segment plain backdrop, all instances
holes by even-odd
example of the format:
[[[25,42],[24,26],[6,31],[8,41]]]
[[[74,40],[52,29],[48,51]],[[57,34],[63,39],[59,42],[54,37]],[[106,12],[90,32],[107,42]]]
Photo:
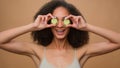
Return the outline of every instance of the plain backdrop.
[[[118,32],[120,32],[120,0],[67,0],[67,2],[71,3],[77,7],[83,14],[85,17],[87,21],[87,23],[108,29]],[[0,31],[3,31],[12,28],[18,27],[24,25],[26,25],[32,22],[33,22],[33,17],[37,11],[38,11],[40,7],[50,0],[0,0]],[[5,51],[1,49],[0,50],[0,68],[35,68],[35,66],[34,64],[30,58],[25,56],[12,53]],[[87,61],[84,67],[85,68],[120,68],[120,50],[116,50],[116,51],[103,55],[92,58]],[[90,33],[90,43],[105,41],[107,40],[97,35]],[[32,37],[31,39],[30,33],[28,33],[16,38],[16,40],[21,41],[32,42]]]

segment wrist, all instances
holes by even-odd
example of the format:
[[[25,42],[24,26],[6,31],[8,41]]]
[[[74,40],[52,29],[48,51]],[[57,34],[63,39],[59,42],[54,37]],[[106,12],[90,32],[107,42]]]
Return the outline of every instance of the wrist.
[[[29,23],[31,24],[25,25],[30,28],[29,30],[30,32],[35,31],[36,31],[36,25],[35,27],[34,23]]]
[[[79,30],[88,31],[90,30],[91,25],[87,23],[83,26],[85,27],[79,28]]]
[[[87,23],[85,29],[85,31],[91,31],[91,30],[93,26],[92,25]]]

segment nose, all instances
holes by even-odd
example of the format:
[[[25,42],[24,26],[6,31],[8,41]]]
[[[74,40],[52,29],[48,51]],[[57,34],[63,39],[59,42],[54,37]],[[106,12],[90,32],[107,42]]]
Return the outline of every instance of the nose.
[[[57,26],[58,27],[60,28],[64,26],[63,21],[59,20]]]

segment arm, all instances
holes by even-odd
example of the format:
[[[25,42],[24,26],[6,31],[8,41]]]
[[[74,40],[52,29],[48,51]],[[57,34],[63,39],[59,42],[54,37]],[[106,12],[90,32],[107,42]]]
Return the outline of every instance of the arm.
[[[31,25],[33,24],[28,24],[30,25],[27,25],[15,28],[4,31],[0,32],[0,44],[2,44],[10,41],[18,36],[19,36],[28,32],[32,31],[33,26]]]
[[[2,49],[12,52],[19,54],[29,55],[34,54],[36,46],[33,46],[35,45],[30,43],[24,42],[13,41],[13,39],[19,36],[28,32],[39,30],[41,30],[45,28],[46,28],[54,26],[52,24],[50,25],[47,24],[48,19],[52,18],[51,17],[51,14],[47,14],[49,15],[40,15],[36,18],[35,22],[27,25],[15,28],[0,32],[0,49]]]
[[[82,16],[78,16],[70,15],[65,18],[70,19],[72,19],[70,20],[74,23],[72,24],[67,25],[67,27],[70,27],[80,30],[91,32],[100,36],[108,40],[108,41],[96,43],[91,44],[87,44],[77,50],[77,54],[79,57],[81,66],[82,65],[84,65],[85,61],[86,61],[91,57],[107,53],[115,50],[120,49],[120,33],[119,33],[106,29],[91,25],[86,23],[84,19],[83,20]],[[82,58],[81,55],[81,51],[82,53]]]
[[[119,33],[106,29],[91,25],[86,23],[84,19],[80,16],[69,15],[68,17],[65,17],[71,19],[73,23],[71,26],[71,24],[66,27],[68,27],[77,28],[75,29],[81,30],[88,31],[98,35],[108,40],[108,41],[98,43],[90,44],[87,45],[83,48],[85,52],[85,56],[89,57],[90,55],[90,57],[93,56],[104,54],[120,48],[120,33]]]
[[[95,26],[88,24],[87,25],[87,26],[85,30],[86,30],[93,33],[98,35],[108,40],[109,41],[97,43],[91,44],[87,46],[87,50],[86,54],[90,56],[94,56],[104,54],[112,51],[120,48],[120,34],[116,32],[106,29]]]
[[[33,47],[29,46],[28,47],[28,43],[24,42],[13,41],[13,39],[21,35],[31,31],[33,30],[33,28],[32,24],[29,24],[27,25],[15,28],[0,32],[0,49],[2,49],[12,52],[20,54],[24,54],[22,53],[27,54],[33,54],[33,52],[31,48]]]

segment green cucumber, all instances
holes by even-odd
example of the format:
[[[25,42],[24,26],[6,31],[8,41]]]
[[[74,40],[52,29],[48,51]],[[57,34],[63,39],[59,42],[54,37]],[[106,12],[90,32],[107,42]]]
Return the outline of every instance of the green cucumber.
[[[70,20],[68,19],[64,19],[64,24],[66,27],[69,23],[70,25]]]
[[[52,18],[51,21],[52,24],[57,24],[58,22],[59,21],[55,18]]]

